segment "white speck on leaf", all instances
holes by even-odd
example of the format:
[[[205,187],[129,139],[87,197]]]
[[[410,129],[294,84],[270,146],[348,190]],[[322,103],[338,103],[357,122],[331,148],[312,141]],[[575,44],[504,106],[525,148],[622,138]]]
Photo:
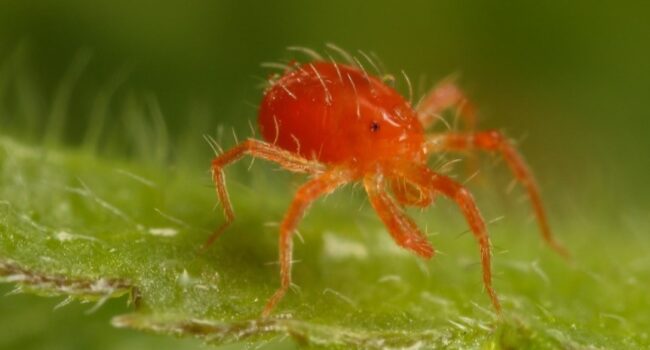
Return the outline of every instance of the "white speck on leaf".
[[[195,278],[190,275],[188,271],[184,269],[181,274],[177,277],[177,281],[180,286],[184,288],[187,288],[193,285],[197,282]]]
[[[338,260],[348,259],[352,258],[361,260],[367,258],[368,252],[365,246],[360,243],[340,237],[340,236],[330,232],[326,232],[323,236],[325,254],[329,257]]]
[[[148,232],[153,235],[156,236],[168,237],[172,237],[178,234],[177,230],[173,228],[149,228]]]
[[[56,238],[60,241],[70,241],[74,239],[74,235],[64,231],[61,231],[56,234]]]
[[[99,240],[93,237],[84,235],[69,233],[71,232],[63,231],[64,230],[57,232],[55,235],[56,239],[60,241],[61,242],[65,242],[75,240],[85,240],[90,241],[99,242]]]

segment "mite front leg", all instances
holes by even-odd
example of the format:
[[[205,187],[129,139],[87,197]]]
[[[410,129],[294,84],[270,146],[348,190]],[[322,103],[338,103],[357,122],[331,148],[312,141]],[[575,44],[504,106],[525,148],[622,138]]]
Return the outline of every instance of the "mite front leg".
[[[389,181],[392,194],[394,195],[396,201],[403,206],[412,206],[422,208],[428,207],[433,202],[433,197],[429,191],[419,189],[418,187],[406,182],[404,178],[394,178]]]
[[[407,216],[403,212],[386,193],[382,179],[380,175],[368,175],[364,180],[364,185],[369,197],[371,204],[386,227],[398,245],[410,250],[427,260],[433,256],[434,251],[426,236],[419,230],[414,222]]]
[[[483,283],[495,309],[500,312],[500,305],[497,296],[492,286],[490,243],[485,223],[480,213],[470,192],[461,185],[450,178],[443,175],[437,174],[425,167],[415,167],[406,169],[397,169],[396,171],[402,176],[424,188],[427,188],[434,192],[438,192],[451,199],[458,205],[466,219],[479,245],[481,256],[481,261],[483,273]]]
[[[350,181],[348,174],[340,170],[334,169],[316,178],[311,180],[299,188],[280,226],[279,245],[279,254],[281,285],[274,294],[268,301],[263,311],[262,316],[267,317],[273,310],[277,304],[284,296],[291,283],[292,238],[298,223],[305,213],[310,204],[316,199],[333,191],[338,187]]]
[[[202,248],[204,250],[212,244],[218,237],[234,220],[234,213],[226,187],[225,179],[223,171],[224,167],[240,159],[245,155],[249,155],[277,163],[284,168],[292,172],[307,173],[315,174],[321,171],[321,165],[315,162],[310,161],[276,146],[268,143],[252,139],[249,139],[213,159],[211,168],[213,181],[214,181],[218,198],[223,208],[225,216],[225,222],[207,239]]]
[[[473,105],[458,86],[454,83],[453,79],[445,79],[430,91],[418,104],[415,109],[418,117],[422,125],[425,129],[431,127],[440,119],[439,114],[450,108],[455,108],[464,124],[465,130],[474,130],[476,125],[476,116],[475,109]]]
[[[428,152],[453,151],[466,151],[476,149],[495,152],[499,152],[506,162],[517,180],[523,185],[527,192],[540,228],[543,239],[555,250],[564,257],[568,257],[569,253],[561,244],[556,241],[551,232],[543,206],[537,183],[523,158],[510,142],[499,131],[486,131],[474,133],[448,133],[431,136],[426,145]]]

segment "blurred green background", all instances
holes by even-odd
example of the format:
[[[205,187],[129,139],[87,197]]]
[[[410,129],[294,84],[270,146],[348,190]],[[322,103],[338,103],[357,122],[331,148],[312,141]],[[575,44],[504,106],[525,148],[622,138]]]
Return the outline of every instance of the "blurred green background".
[[[322,50],[328,41],[351,51],[374,52],[392,72],[406,71],[412,78],[429,86],[452,73],[460,73],[460,82],[479,107],[482,127],[502,129],[519,141],[544,190],[553,222],[570,221],[611,228],[612,236],[628,235],[629,220],[650,217],[648,175],[650,168],[650,108],[650,4],[643,2],[550,1],[546,2],[428,1],[316,2],[294,1],[103,1],[59,0],[55,1],[3,1],[0,5],[0,101],[1,111],[0,132],[28,141],[41,141],[53,126],[51,119],[59,110],[66,110],[60,133],[70,148],[83,144],[99,96],[115,90],[106,104],[116,115],[137,97],[155,97],[170,132],[171,145],[191,139],[202,152],[193,159],[177,159],[194,153],[177,152],[171,161],[200,161],[210,150],[201,140],[201,133],[213,134],[219,125],[235,128],[240,136],[249,135],[247,120],[254,120],[263,82],[268,73],[259,63],[290,59],[285,47],[296,45]],[[55,303],[27,296],[0,298],[0,326],[0,348],[51,348],[65,348],[65,321],[84,330],[76,345],[95,348],[123,348],[144,346],[200,346],[196,343],[177,342],[104,327],[110,315],[127,309],[115,301],[98,314],[86,316],[83,307],[69,307],[50,313]],[[56,106],[57,97],[77,74],[78,80],[69,91],[69,106]],[[117,133],[127,127],[123,119],[108,117],[103,128]],[[111,147],[110,133],[101,131],[100,147]],[[593,239],[613,239],[584,235],[585,246]],[[100,338],[102,347],[90,346]]]

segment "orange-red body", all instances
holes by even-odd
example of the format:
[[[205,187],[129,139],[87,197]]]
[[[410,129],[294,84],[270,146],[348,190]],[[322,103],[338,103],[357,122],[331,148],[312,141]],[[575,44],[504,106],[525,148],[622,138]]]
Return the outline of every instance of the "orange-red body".
[[[470,193],[461,183],[427,168],[427,157],[436,153],[480,150],[500,153],[517,179],[527,191],[544,239],[559,252],[566,255],[566,251],[552,238],[536,184],[522,157],[501,133],[494,131],[477,132],[473,130],[475,122],[474,109],[459,89],[451,81],[444,81],[429,92],[417,106],[413,106],[391,87],[366,71],[354,59],[348,65],[317,60],[310,63],[291,66],[266,89],[259,111],[259,126],[265,141],[250,139],[219,155],[212,162],[213,179],[226,216],[226,222],[205,242],[208,247],[235,218],[225,185],[224,167],[246,155],[262,158],[276,163],[290,171],[310,174],[311,178],[298,190],[279,227],[279,251],[281,286],[268,301],[263,313],[267,316],[284,296],[291,282],[292,240],[298,223],[314,200],[348,183],[361,181],[376,212],[397,244],[427,259],[433,256],[434,250],[427,238],[403,211],[404,206],[427,207],[437,195],[446,197],[458,205],[479,245],[484,285],[495,309],[500,311],[500,305],[492,285],[490,244],[485,223]],[[439,117],[440,112],[450,108],[456,109],[466,128],[461,132],[424,133]]]
[[[424,146],[425,138],[423,127],[407,101],[396,91],[378,79],[350,66],[323,62],[313,62],[301,66],[278,79],[266,92],[260,106],[259,125],[265,140],[308,159],[314,159],[326,164],[345,164],[358,170],[375,166],[380,162],[402,160],[421,163],[425,162]]]

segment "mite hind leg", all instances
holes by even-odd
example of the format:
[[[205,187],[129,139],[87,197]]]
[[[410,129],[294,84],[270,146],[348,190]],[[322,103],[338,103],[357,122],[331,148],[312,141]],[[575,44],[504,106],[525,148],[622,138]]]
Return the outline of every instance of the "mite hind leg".
[[[283,298],[291,284],[291,265],[293,249],[293,235],[300,220],[304,215],[310,204],[319,197],[330,193],[339,187],[350,181],[348,175],[338,170],[331,170],[318,177],[311,180],[300,187],[297,192],[280,226],[279,241],[279,256],[281,285],[269,299],[263,311],[262,316],[265,317],[271,313],[279,301]]]
[[[248,139],[213,159],[211,168],[213,181],[214,181],[218,198],[223,208],[225,216],[225,221],[215,232],[211,234],[203,245],[202,249],[204,250],[212,244],[229,225],[233,222],[235,217],[231,202],[226,187],[224,172],[224,167],[242,158],[243,156],[248,155],[274,162],[278,164],[287,170],[294,172],[314,174],[320,172],[322,168],[320,164],[306,159],[271,144],[261,141],[252,139]]]
[[[422,98],[415,108],[416,114],[422,125],[426,129],[431,127],[442,118],[440,114],[446,110],[451,109],[455,109],[463,124],[464,130],[473,131],[476,127],[476,116],[475,107],[460,88],[458,87],[453,78],[448,78],[443,80],[439,83]]]
[[[450,77],[443,80],[434,87],[420,102],[416,107],[416,113],[421,123],[425,129],[432,128],[438,121],[445,122],[440,114],[446,110],[452,109],[456,111],[456,116],[461,122],[462,130],[466,132],[474,132],[477,124],[476,110],[474,105],[462,90],[457,85],[454,78]],[[468,153],[465,171],[472,176],[476,173],[479,168],[478,158],[472,153]],[[451,132],[457,128],[447,124],[448,132]]]
[[[569,253],[552,235],[542,203],[539,189],[532,173],[523,158],[513,145],[499,132],[495,130],[472,133],[447,133],[430,136],[426,144],[427,152],[480,150],[492,152],[498,152],[505,160],[515,177],[524,187],[531,203],[543,238],[552,248],[564,257],[568,257]]]

